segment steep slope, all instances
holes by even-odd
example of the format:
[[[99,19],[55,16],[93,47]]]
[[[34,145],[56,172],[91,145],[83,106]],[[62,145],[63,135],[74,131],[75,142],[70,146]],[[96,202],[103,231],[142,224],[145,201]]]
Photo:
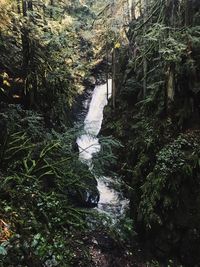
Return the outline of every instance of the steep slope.
[[[186,1],[191,9],[180,1],[151,1],[148,6],[143,6],[142,12],[131,22],[129,31],[127,33],[129,44],[115,51],[117,56],[115,81],[116,87],[116,100],[110,104],[105,113],[104,134],[111,135],[120,140],[124,147],[116,151],[118,158],[118,163],[115,167],[116,171],[121,174],[126,185],[126,190],[131,202],[131,216],[134,220],[136,228],[140,238],[152,252],[163,260],[172,257],[178,258],[185,266],[199,266],[200,244],[199,214],[200,168],[199,160],[200,128],[200,108],[199,104],[200,96],[199,58],[200,54],[199,29],[200,15],[200,4],[196,1]]]

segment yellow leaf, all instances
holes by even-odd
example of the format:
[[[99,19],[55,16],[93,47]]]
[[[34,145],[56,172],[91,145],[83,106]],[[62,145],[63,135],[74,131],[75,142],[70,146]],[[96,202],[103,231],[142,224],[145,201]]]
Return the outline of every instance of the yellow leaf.
[[[9,82],[6,80],[5,81],[4,79],[3,84],[9,87],[11,86]]]
[[[115,45],[115,49],[119,49],[121,46],[119,42],[118,41]]]

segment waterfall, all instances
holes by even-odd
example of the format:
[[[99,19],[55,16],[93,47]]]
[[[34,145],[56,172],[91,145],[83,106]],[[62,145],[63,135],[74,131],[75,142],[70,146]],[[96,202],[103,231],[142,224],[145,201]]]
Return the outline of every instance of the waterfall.
[[[84,128],[85,134],[84,134],[77,139],[77,143],[79,148],[80,156],[79,154],[80,160],[87,162],[86,163],[92,159],[92,155],[100,151],[100,145],[97,136],[99,134],[101,127],[103,119],[103,110],[104,108],[107,104],[107,84],[102,85],[96,86],[93,92],[92,99],[89,106],[89,110],[84,121]],[[110,78],[108,81],[108,95],[109,99],[111,97],[112,87],[112,81]]]
[[[98,137],[97,137],[101,129],[103,118],[103,112],[104,108],[107,104],[107,93],[110,99],[112,92],[112,81],[110,78],[108,81],[108,93],[107,90],[107,84],[99,85],[96,86],[93,92],[91,101],[89,105],[89,109],[84,122],[84,132],[77,140],[77,144],[79,148],[79,159],[88,165],[91,170],[92,168],[92,160],[93,154],[98,153],[101,148]],[[108,213],[109,215],[113,215],[120,214],[126,205],[127,201],[123,199],[122,201],[119,197],[119,193],[110,187],[112,180],[110,177],[96,177],[98,184],[98,188],[100,195],[100,199],[98,205],[98,210]]]

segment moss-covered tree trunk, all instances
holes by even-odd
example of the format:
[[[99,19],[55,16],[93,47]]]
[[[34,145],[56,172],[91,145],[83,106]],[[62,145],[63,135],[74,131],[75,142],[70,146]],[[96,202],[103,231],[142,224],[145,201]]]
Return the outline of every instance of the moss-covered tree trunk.
[[[17,0],[17,10],[18,14],[21,14],[21,5],[20,0]]]
[[[33,12],[33,4],[32,0],[28,1],[24,0],[22,1],[22,5],[23,17],[25,18],[25,22],[22,29],[22,52],[23,56],[22,71],[24,77],[25,85],[25,92],[28,96],[28,102],[30,103],[26,103],[30,106],[34,106],[37,96],[37,77],[34,59],[35,57],[35,46],[34,42],[31,42],[30,39],[29,33],[30,29],[26,24],[26,20],[27,20],[31,19],[28,17],[28,12]]]

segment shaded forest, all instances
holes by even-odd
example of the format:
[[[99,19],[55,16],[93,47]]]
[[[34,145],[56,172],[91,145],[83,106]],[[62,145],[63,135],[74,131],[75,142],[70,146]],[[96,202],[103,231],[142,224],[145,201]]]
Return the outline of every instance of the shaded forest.
[[[68,267],[99,267],[196,267],[200,266],[200,91],[200,0],[61,0],[0,0],[0,202],[0,267],[48,267],[53,266]],[[99,139],[101,149],[99,153],[94,152],[92,164],[87,164],[79,159],[81,151],[76,139],[85,134],[82,121],[77,123],[77,117],[86,105],[84,112],[87,114],[88,108],[85,101],[90,101],[96,85],[106,85],[108,103],[104,111],[104,119]],[[99,211],[98,204],[102,196],[99,187],[99,176],[109,176],[113,182],[107,188],[114,188],[128,204],[124,212],[119,211],[115,219],[106,212]],[[109,82],[112,78],[112,94],[109,95]]]

